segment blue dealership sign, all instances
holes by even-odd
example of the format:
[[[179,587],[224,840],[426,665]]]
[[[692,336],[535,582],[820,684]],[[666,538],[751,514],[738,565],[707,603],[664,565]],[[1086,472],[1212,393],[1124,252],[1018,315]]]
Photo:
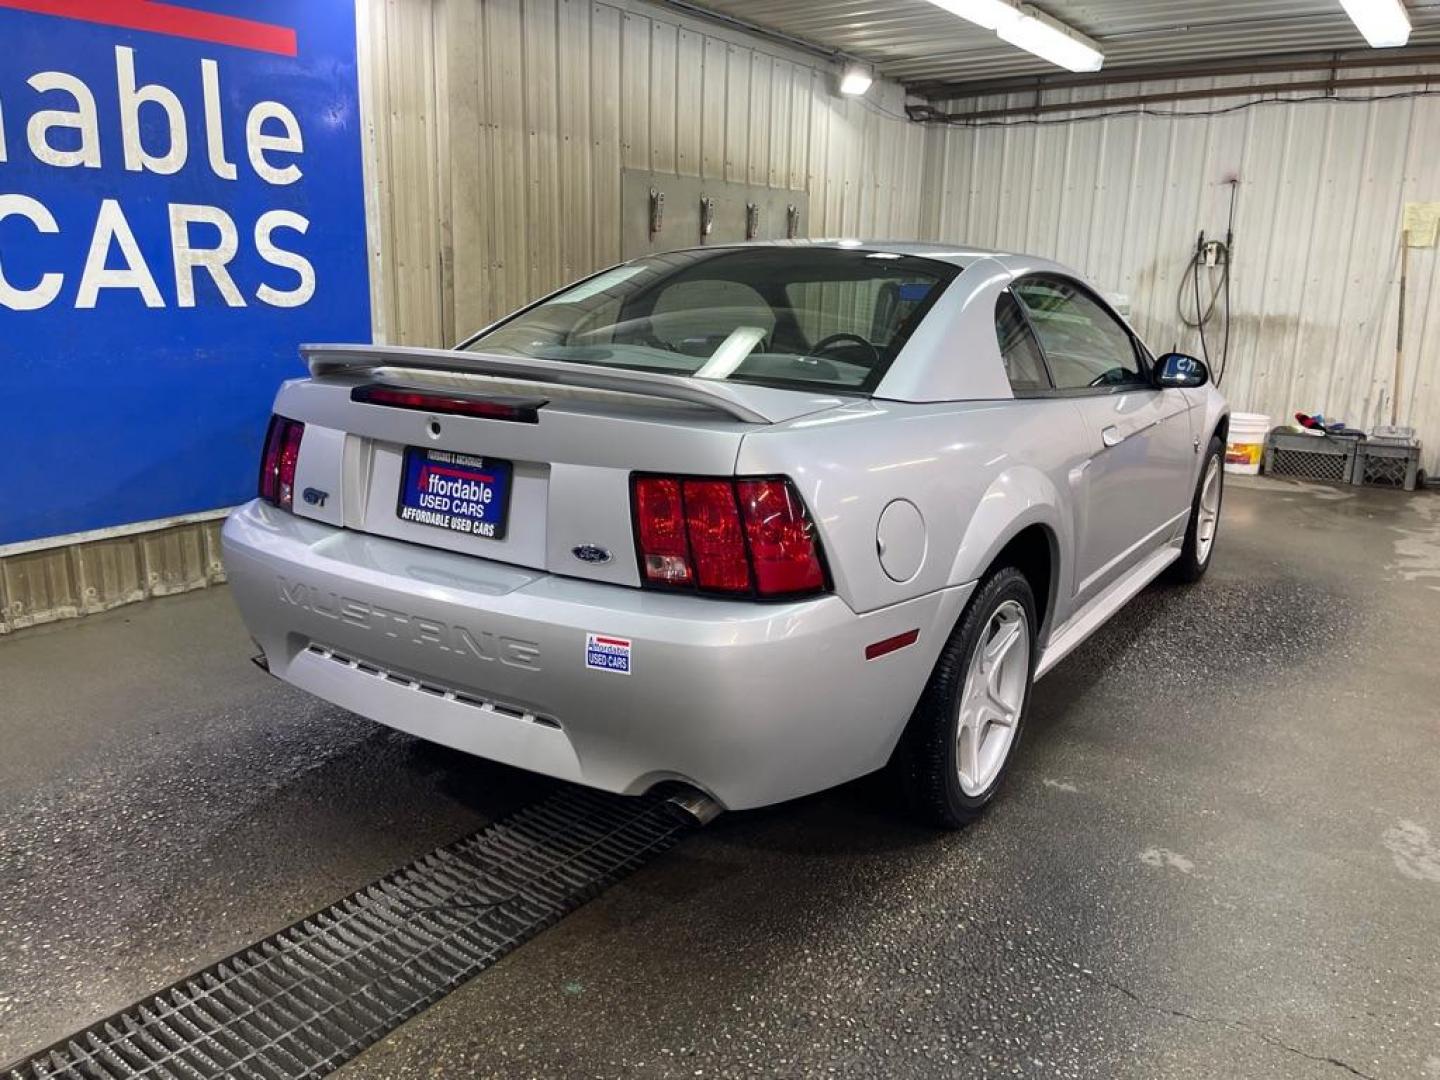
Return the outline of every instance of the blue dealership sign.
[[[296,349],[303,340],[369,340],[371,329],[353,0],[0,0],[0,386],[0,545],[233,505],[252,495],[266,416],[279,381],[304,373]]]

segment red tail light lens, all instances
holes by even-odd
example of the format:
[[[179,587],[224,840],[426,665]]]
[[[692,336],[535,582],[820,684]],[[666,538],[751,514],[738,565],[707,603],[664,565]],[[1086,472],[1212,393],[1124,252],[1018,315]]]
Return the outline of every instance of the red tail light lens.
[[[293,505],[296,469],[305,424],[273,414],[264,444],[258,490],[259,497],[283,509],[292,509]]]
[[[687,480],[682,483],[687,528],[698,587],[703,589],[747,594],[751,589],[751,577],[734,489],[732,482],[721,480]]]
[[[632,482],[633,511],[643,582],[648,585],[736,596],[793,597],[823,592],[827,587],[823,564],[813,527],[792,484],[785,477],[749,480],[638,476]]]
[[[635,480],[633,490],[634,515],[638,533],[645,581],[667,585],[689,585],[693,583],[693,572],[690,564],[680,480],[672,478],[647,477]]]
[[[825,577],[811,523],[792,485],[785,479],[740,480],[737,485],[758,591],[767,596],[814,592],[824,589]]]
[[[539,409],[548,403],[543,399],[525,399],[501,397],[481,397],[458,393],[441,393],[420,391],[374,384],[354,388],[351,393],[351,401],[443,414],[451,414],[535,424],[539,422]]]

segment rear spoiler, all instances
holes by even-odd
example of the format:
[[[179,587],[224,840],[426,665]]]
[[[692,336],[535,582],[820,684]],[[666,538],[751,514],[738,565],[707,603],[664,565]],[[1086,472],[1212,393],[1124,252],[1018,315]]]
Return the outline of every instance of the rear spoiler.
[[[700,380],[682,376],[519,357],[500,356],[469,351],[381,345],[307,344],[299,349],[312,375],[361,374],[381,367],[402,366],[442,371],[509,377],[534,382],[603,389],[706,406],[749,424],[771,424],[772,418],[757,410],[732,388],[717,380]]]

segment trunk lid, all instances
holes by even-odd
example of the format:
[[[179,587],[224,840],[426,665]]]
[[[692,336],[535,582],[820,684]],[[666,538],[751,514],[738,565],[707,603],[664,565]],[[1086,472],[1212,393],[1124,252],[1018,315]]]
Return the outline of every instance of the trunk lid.
[[[314,377],[286,384],[277,399],[276,412],[306,424],[296,475],[295,513],[347,528],[568,576],[628,585],[640,584],[630,511],[631,472],[733,476],[741,442],[748,431],[841,405],[839,397],[730,383],[461,352],[362,346],[316,346],[304,350]],[[377,384],[427,394],[486,401],[507,399],[539,404],[530,423],[351,400],[353,390]],[[502,535],[493,538],[457,531],[450,501],[456,491],[473,499],[487,488],[506,501]],[[430,482],[441,501],[417,494],[416,484],[433,472],[443,476]],[[417,499],[432,509],[417,514]]]

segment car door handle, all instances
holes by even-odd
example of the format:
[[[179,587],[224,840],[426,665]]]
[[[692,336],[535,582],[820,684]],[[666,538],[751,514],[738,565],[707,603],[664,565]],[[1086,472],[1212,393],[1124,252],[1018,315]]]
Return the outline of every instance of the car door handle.
[[[1118,427],[1111,425],[1102,430],[1102,441],[1106,447],[1113,447],[1117,446],[1125,440],[1126,436]]]

